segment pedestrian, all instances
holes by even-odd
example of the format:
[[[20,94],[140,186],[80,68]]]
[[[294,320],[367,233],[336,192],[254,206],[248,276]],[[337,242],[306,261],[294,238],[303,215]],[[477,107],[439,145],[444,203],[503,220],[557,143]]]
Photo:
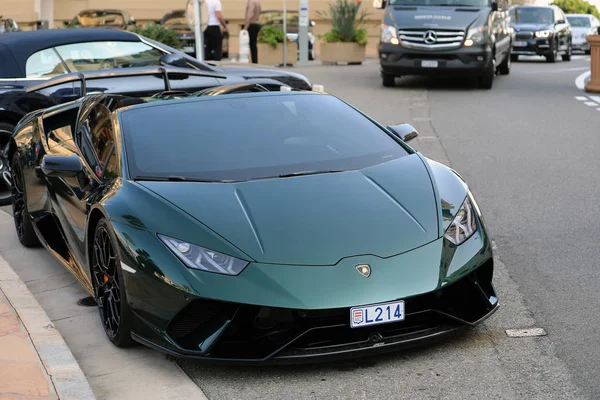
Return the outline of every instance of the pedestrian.
[[[222,57],[223,33],[224,32],[228,32],[227,25],[222,13],[222,4],[220,0],[205,0],[208,8],[208,26],[204,31],[205,53],[205,60],[214,60],[219,61]],[[223,27],[223,31],[221,31],[221,26]]]
[[[249,38],[252,63],[257,64],[258,60],[257,42],[258,34],[261,28],[259,21],[260,20],[261,6],[260,0],[247,0],[247,4],[245,18],[245,28],[248,32]]]

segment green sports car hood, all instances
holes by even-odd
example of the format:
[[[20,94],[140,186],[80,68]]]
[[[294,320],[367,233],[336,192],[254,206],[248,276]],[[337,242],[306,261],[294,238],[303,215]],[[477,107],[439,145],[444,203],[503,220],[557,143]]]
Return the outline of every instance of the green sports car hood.
[[[437,239],[439,235],[440,219],[429,167],[418,154],[412,154],[386,163],[356,171],[260,180],[236,183],[150,182],[139,183],[190,215],[256,261],[263,263],[300,265],[334,265],[344,258],[359,255],[371,255],[385,258],[417,248]],[[206,229],[199,224],[199,229]]]

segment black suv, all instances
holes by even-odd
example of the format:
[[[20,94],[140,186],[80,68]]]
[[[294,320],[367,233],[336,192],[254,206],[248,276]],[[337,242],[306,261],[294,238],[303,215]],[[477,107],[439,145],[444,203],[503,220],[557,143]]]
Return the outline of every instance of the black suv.
[[[512,61],[516,61],[520,55],[533,55],[544,56],[548,62],[555,62],[560,54],[563,61],[570,61],[572,53],[572,34],[571,27],[562,10],[555,6],[538,6],[525,5],[512,7],[510,11],[511,25],[514,30],[513,48],[511,54]]]

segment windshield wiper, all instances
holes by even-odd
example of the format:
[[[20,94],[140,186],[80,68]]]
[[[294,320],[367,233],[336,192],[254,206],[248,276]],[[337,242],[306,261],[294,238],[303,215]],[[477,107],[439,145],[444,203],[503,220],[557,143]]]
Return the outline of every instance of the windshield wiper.
[[[158,177],[142,176],[136,176],[133,181],[154,181],[177,182],[197,182],[220,183],[230,183],[236,181],[229,181],[213,179],[205,179],[187,178],[179,176]]]
[[[284,178],[300,176],[313,175],[322,174],[333,173],[346,172],[343,170],[326,170],[318,171],[320,170],[317,170],[313,171],[302,171],[278,175],[279,178]]]

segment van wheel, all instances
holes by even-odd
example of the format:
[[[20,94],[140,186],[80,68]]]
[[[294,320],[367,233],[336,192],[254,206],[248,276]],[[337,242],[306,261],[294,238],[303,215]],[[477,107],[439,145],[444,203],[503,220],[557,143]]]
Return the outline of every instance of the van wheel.
[[[384,87],[394,87],[395,85],[395,76],[384,74],[382,74],[382,83]]]
[[[511,62],[511,58],[508,54],[503,61],[499,66],[498,69],[500,74],[502,75],[506,75],[510,74]]]
[[[483,75],[479,77],[479,84],[482,89],[491,89],[493,85],[493,82],[496,70],[495,61],[494,57],[490,62],[488,66],[485,70]]]
[[[519,55],[517,54],[511,54],[510,56],[511,62],[515,62],[518,61]]]

